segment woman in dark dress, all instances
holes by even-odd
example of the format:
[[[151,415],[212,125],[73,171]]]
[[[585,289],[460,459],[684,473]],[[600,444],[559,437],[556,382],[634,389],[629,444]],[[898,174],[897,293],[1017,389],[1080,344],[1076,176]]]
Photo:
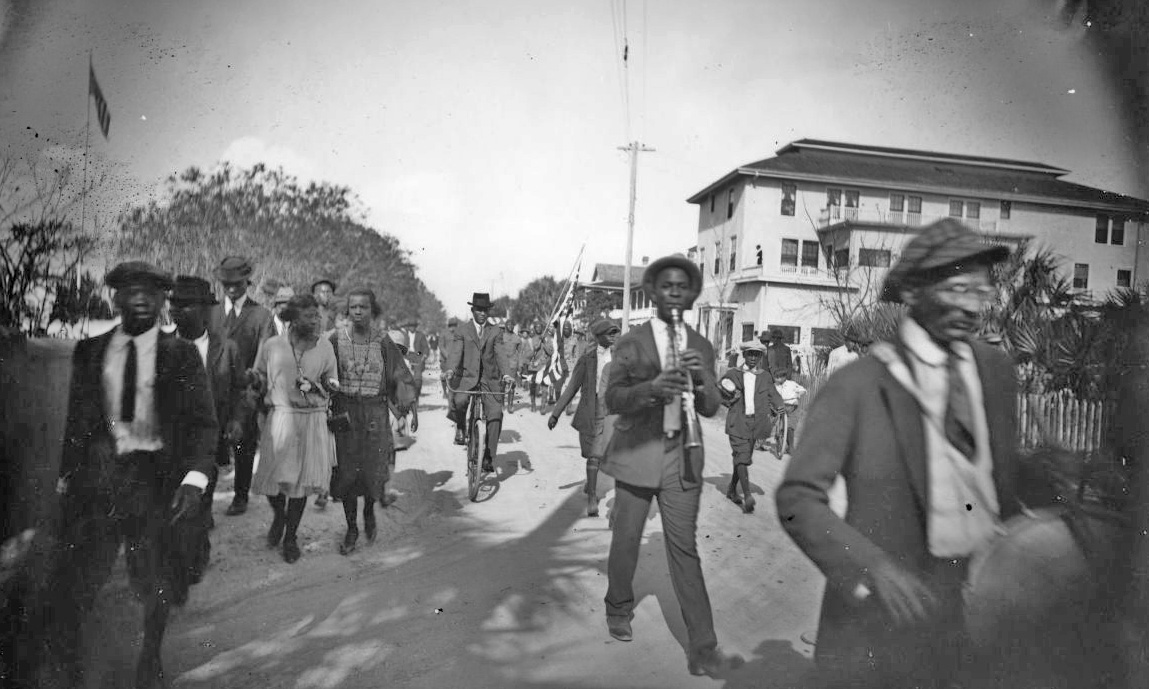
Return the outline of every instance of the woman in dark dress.
[[[336,330],[330,337],[337,359],[341,389],[333,398],[333,414],[347,413],[350,427],[336,430],[338,469],[332,479],[331,494],[342,500],[348,528],[340,552],[346,555],[355,549],[359,533],[357,522],[358,497],[364,497],[363,521],[366,538],[370,543],[376,536],[375,503],[385,497],[386,484],[390,477],[390,466],[393,444],[388,403],[392,402],[402,413],[416,401],[414,381],[398,348],[374,323],[381,310],[371,289],[359,288],[348,293],[349,328]]]

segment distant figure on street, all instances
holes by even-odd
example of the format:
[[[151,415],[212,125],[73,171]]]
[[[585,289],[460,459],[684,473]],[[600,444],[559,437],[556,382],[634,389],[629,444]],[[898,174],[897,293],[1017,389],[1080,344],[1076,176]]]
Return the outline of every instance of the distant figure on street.
[[[731,446],[733,467],[731,480],[725,496],[749,514],[755,510],[755,500],[750,489],[748,473],[756,443],[770,437],[775,417],[782,408],[783,402],[768,371],[761,367],[766,348],[758,341],[746,341],[740,347],[744,362],[741,367],[732,368],[725,373],[719,383],[723,404],[728,407],[725,429]],[[737,494],[740,486],[742,491],[742,498]]]
[[[715,355],[708,340],[673,316],[689,310],[701,289],[702,276],[697,266],[682,255],[673,255],[656,260],[644,271],[643,288],[656,307],[657,317],[631,330],[617,341],[611,362],[606,397],[607,410],[618,417],[600,469],[617,480],[611,545],[608,560],[608,588],[605,599],[609,635],[621,641],[633,640],[631,623],[635,603],[634,580],[643,530],[653,499],[658,502],[672,581],[688,636],[687,665],[690,674],[722,677],[743,663],[741,658],[719,651],[696,542],[696,523],[701,495],[703,462],[701,453],[684,445],[684,430],[690,430],[685,398],[692,400],[697,414],[711,418],[721,406],[715,374]]]
[[[271,312],[248,299],[247,292],[254,269],[247,259],[237,256],[230,256],[223,259],[215,271],[215,277],[222,287],[224,294],[224,303],[212,307],[209,328],[236,342],[239,356],[238,361],[245,371],[254,365],[257,351],[265,340],[276,335]],[[259,428],[254,414],[245,423],[242,440],[235,445],[235,474],[234,497],[226,512],[228,516],[240,515],[247,511],[255,454],[259,444]],[[217,461],[225,460],[221,454]]]
[[[548,429],[554,429],[562,412],[571,402],[576,393],[582,393],[571,424],[579,433],[581,454],[586,460],[586,483],[584,487],[588,504],[587,511],[588,517],[598,516],[597,477],[604,448],[601,443],[606,416],[605,387],[598,384],[604,370],[611,361],[613,347],[620,332],[618,324],[610,319],[600,319],[591,325],[590,330],[596,340],[596,347],[588,349],[577,361],[572,372],[569,385],[563,391],[548,420]]]
[[[449,359],[449,349],[454,339],[454,334],[459,323],[458,319],[454,317],[450,317],[447,322],[446,331],[439,340],[438,349],[441,385],[444,398],[449,398],[448,388],[447,384],[451,374],[447,367]]]
[[[792,452],[795,431],[799,422],[798,414],[800,398],[808,391],[786,374],[782,374],[784,377],[775,382],[775,387],[784,404],[783,410],[786,414],[785,423],[779,430],[783,433],[779,439],[777,449],[779,458]]]
[[[999,350],[975,341],[986,303],[998,298],[990,267],[1008,257],[1008,248],[985,241],[958,220],[945,219],[928,226],[908,244],[884,283],[881,299],[908,305],[910,314],[900,322],[895,343],[875,343],[869,355],[829,377],[808,411],[807,424],[818,431],[802,435],[777,494],[777,513],[784,529],[827,577],[814,656],[823,687],[985,687],[970,659],[963,617],[963,589],[971,556],[993,539],[1002,520],[1017,513],[1016,381],[1011,360]],[[828,494],[838,475],[845,479],[849,508],[844,520],[830,508]]]
[[[337,313],[334,302],[334,294],[337,287],[336,282],[322,277],[311,284],[311,294],[319,306],[320,324],[320,333],[327,338],[336,326],[336,319]]]
[[[423,375],[427,363],[427,359],[430,354],[430,348],[426,334],[418,328],[418,319],[409,317],[402,326],[409,342],[407,355],[410,371],[414,379],[416,398],[416,404],[421,396]]]
[[[851,325],[846,327],[843,334],[844,343],[830,351],[827,363],[826,373],[827,377],[860,357],[860,337],[854,327]]]
[[[282,318],[282,314],[286,308],[288,303],[295,295],[294,289],[290,286],[285,285],[278,288],[274,296],[272,309],[273,319],[273,323],[276,335],[281,335],[285,333],[287,329],[287,324]]]
[[[775,328],[768,334],[764,331],[759,340],[767,346],[766,365],[775,380],[781,379],[784,372],[787,378],[794,374],[794,360],[792,350],[785,342],[786,338],[785,334],[780,328]]]

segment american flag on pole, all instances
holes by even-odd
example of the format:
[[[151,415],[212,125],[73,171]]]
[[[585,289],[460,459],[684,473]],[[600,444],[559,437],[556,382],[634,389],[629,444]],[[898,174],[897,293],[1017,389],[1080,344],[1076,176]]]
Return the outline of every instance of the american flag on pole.
[[[104,97],[97,81],[93,66],[90,61],[89,93],[95,100],[99,125],[103,135],[107,140],[109,131],[111,117],[107,102]]]
[[[537,372],[534,383],[555,386],[567,373],[566,369],[567,365],[563,356],[563,338],[562,333],[564,325],[569,321],[571,314],[571,303],[573,296],[573,280],[568,286],[555,317],[551,323],[552,353],[547,366]]]

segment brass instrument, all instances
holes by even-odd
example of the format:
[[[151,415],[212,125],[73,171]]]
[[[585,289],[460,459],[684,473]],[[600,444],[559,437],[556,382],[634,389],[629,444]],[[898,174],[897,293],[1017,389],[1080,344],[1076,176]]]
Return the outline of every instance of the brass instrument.
[[[695,406],[693,387],[691,385],[682,395],[684,446],[687,450],[702,447],[700,420]],[[672,368],[681,368],[679,349],[678,330],[683,323],[680,309],[671,308],[671,327],[669,328],[670,344],[669,356]]]

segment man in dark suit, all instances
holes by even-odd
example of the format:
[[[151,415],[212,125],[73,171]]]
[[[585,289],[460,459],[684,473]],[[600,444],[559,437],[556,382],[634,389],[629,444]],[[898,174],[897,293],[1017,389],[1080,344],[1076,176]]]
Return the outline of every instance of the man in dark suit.
[[[200,533],[196,518],[212,467],[219,433],[205,369],[194,344],[160,331],[157,320],[172,278],[147,263],[131,262],[118,265],[105,278],[123,320],[114,330],[76,344],[58,488],[62,506],[61,554],[55,579],[55,621],[61,629],[62,649],[78,681],[82,673],[77,653],[82,610],[87,610],[110,573],[122,544],[126,544],[128,571],[134,588],[145,604],[145,633],[136,675],[136,687],[159,687],[164,680],[159,651],[170,604],[182,605],[188,595]]]
[[[575,394],[582,393],[572,420],[571,424],[579,433],[581,453],[586,460],[586,484],[584,488],[588,503],[588,516],[598,516],[597,478],[603,450],[600,443],[603,434],[606,411],[605,406],[600,399],[606,392],[600,388],[599,381],[605,368],[611,361],[612,349],[620,332],[618,324],[608,319],[600,319],[591,325],[590,330],[596,339],[597,347],[589,349],[577,359],[570,377],[570,383],[562,392],[548,420],[548,429],[554,429],[562,412],[571,402]]]
[[[431,355],[427,337],[418,327],[418,320],[414,318],[408,318],[404,324],[403,328],[408,337],[409,347],[407,355],[407,359],[410,364],[410,369],[415,381],[416,391],[416,405],[421,394],[423,377],[427,359]]]
[[[762,368],[761,364],[766,348],[758,342],[750,341],[740,345],[744,362],[742,368],[731,368],[723,376],[719,384],[723,399],[723,404],[728,407],[725,429],[731,445],[733,465],[732,478],[726,493],[728,499],[741,506],[746,514],[754,512],[755,500],[750,490],[748,472],[756,442],[768,438],[773,427],[774,419],[785,405],[775,386],[775,382],[769,371]],[[736,491],[741,486],[743,497],[739,498]]]
[[[224,259],[214,273],[224,292],[224,303],[212,307],[208,328],[237,343],[239,363],[245,372],[253,366],[260,343],[276,334],[270,311],[254,302],[247,293],[254,268],[244,257],[232,256]],[[255,455],[260,440],[257,422],[253,413],[244,424],[243,438],[235,445],[235,495],[225,514],[232,516],[243,514],[247,508]]]
[[[474,293],[470,305],[473,320],[460,324],[455,330],[449,352],[446,370],[451,372],[450,388],[457,391],[479,391],[499,394],[485,394],[480,396],[487,425],[487,443],[483,459],[483,471],[493,472],[493,459],[496,455],[503,413],[501,395],[504,383],[513,382],[512,369],[502,342],[502,329],[487,323],[491,302],[488,293]],[[453,394],[450,417],[456,422],[455,444],[465,444],[467,408],[470,396],[465,394]]]
[[[227,464],[230,447],[242,439],[244,426],[254,410],[254,398],[246,383],[246,368],[240,364],[237,343],[206,327],[212,307],[218,303],[211,291],[210,283],[202,278],[181,275],[176,277],[175,286],[169,300],[173,319],[180,337],[196,345],[207,372],[217,420],[221,431],[216,450],[216,466],[209,475],[210,480],[204,494],[204,517],[209,529],[214,525],[212,510],[214,492],[218,477],[218,466]]]
[[[868,356],[831,375],[809,409],[808,426],[819,431],[803,435],[775,497],[781,525],[826,577],[815,660],[825,685],[834,687],[981,686],[968,655],[962,624],[962,589],[970,556],[991,541],[999,524],[1020,509],[1016,496],[1015,376],[1011,362],[1001,351],[976,341],[984,305],[998,296],[989,269],[1008,256],[1008,248],[988,243],[958,221],[946,219],[928,226],[908,244],[883,286],[882,299],[909,306],[894,343],[875,343]],[[844,520],[831,510],[827,495],[837,476],[845,479],[849,509]]]
[[[721,405],[714,373],[715,359],[713,348],[698,332],[681,323],[681,314],[690,308],[701,289],[702,277],[696,265],[680,254],[653,261],[644,273],[643,288],[656,306],[657,318],[641,325],[618,340],[611,361],[606,392],[607,411],[618,416],[602,462],[602,471],[616,478],[616,496],[613,511],[613,532],[608,563],[608,590],[605,598],[608,630],[614,638],[629,642],[633,637],[631,622],[635,600],[633,585],[643,528],[652,500],[658,500],[672,579],[688,634],[688,671],[695,675],[722,676],[742,663],[741,657],[725,655],[718,646],[695,537],[702,482],[702,449],[687,447],[684,436],[691,428],[685,405],[690,398],[698,415],[712,417]]]
[[[764,331],[759,339],[766,348],[766,368],[776,380],[783,380],[783,372],[787,378],[794,374],[794,363],[792,350],[785,342],[785,333],[777,327],[768,333]]]

